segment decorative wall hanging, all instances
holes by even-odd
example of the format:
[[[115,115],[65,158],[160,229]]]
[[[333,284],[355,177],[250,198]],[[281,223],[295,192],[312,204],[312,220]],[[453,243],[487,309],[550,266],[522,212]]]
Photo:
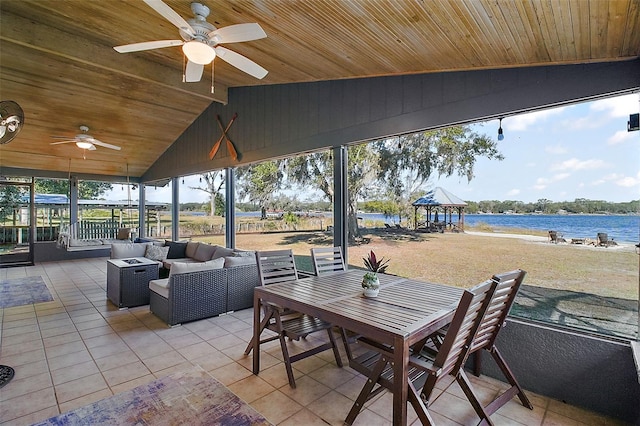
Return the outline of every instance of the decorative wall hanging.
[[[219,115],[216,117],[218,125],[222,132],[221,136],[213,146],[209,154],[210,161],[212,160],[216,154],[219,149],[221,143],[224,138],[226,141],[227,149],[232,157],[236,162],[238,159],[238,154],[236,149],[233,143],[229,138],[227,133],[231,127],[238,115],[239,114],[235,113],[228,124],[226,128],[223,127],[221,119]]]

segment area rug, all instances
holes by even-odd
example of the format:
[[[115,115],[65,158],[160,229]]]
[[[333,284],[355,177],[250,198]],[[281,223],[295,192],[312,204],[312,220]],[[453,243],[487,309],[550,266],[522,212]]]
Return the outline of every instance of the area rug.
[[[0,308],[5,308],[43,302],[53,301],[52,295],[40,276],[32,276],[30,277],[16,278],[0,280]]]
[[[176,373],[94,403],[45,420],[37,425],[169,425],[223,425],[228,426],[255,425],[271,425],[268,421],[250,406],[201,368],[197,367],[192,370]]]

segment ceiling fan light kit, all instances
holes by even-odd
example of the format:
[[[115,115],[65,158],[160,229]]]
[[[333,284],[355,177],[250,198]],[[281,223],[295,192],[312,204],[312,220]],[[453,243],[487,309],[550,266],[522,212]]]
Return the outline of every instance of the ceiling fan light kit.
[[[196,64],[202,65],[206,65],[210,63],[215,59],[216,55],[214,48],[197,40],[193,40],[183,44],[182,49],[188,60]]]

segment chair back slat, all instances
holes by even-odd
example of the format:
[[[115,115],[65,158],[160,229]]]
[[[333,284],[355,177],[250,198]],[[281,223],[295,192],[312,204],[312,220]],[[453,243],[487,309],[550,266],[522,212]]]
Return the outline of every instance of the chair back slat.
[[[469,354],[470,345],[478,330],[481,321],[485,314],[498,282],[493,280],[489,280],[464,292],[456,310],[452,321],[448,329],[447,333],[434,361],[434,366],[439,367],[442,375],[451,374],[455,374],[459,370],[466,360]]]
[[[276,250],[272,251],[256,251],[256,261],[258,268],[258,273],[262,286],[283,282],[294,281],[297,279],[297,271],[292,250]]]
[[[314,266],[314,271],[315,275],[319,276],[327,273],[346,270],[345,264],[343,258],[341,247],[320,248],[311,248],[311,255]]]
[[[485,316],[483,320],[480,324],[478,332],[471,345],[470,353],[483,348],[489,348],[493,346],[499,332],[503,327],[507,316],[526,274],[524,270],[516,270],[495,275],[491,279],[497,283],[494,295],[490,303]]]

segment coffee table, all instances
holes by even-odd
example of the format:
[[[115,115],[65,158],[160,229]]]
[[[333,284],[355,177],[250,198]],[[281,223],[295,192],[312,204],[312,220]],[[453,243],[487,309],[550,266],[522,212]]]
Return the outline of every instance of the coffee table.
[[[118,308],[131,307],[149,304],[149,280],[158,279],[159,267],[159,262],[142,257],[140,257],[125,259],[109,259],[107,262],[107,296]]]

